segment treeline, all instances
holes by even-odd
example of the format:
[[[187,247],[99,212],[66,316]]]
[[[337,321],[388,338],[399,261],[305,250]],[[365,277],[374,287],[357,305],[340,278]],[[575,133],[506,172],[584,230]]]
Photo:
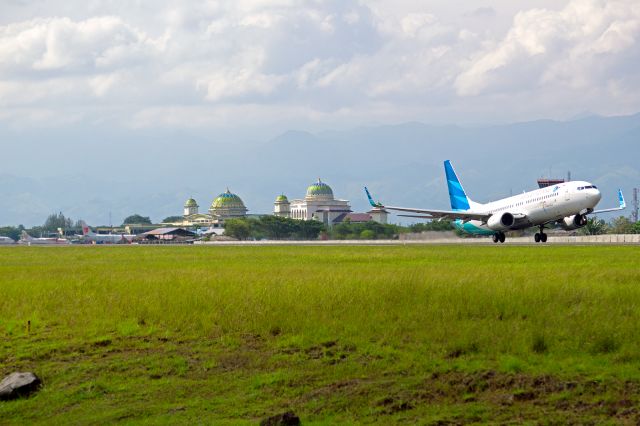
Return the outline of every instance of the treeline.
[[[588,218],[587,223],[584,227],[579,229],[579,232],[584,235],[616,234],[640,234],[640,221],[634,223],[628,217],[620,216],[608,222],[602,219],[598,219],[597,217],[592,217]]]
[[[326,232],[326,228],[321,222],[315,221],[305,221],[286,218],[275,216],[263,216],[259,218],[247,218],[229,219],[225,221],[225,235],[241,240],[245,240],[249,239],[256,240],[266,239],[275,240],[307,240],[318,239],[321,233]]]
[[[0,227],[0,236],[5,236],[19,241],[22,231],[25,231],[31,235],[37,237],[46,236],[50,236],[54,234],[58,235],[58,229],[74,229],[72,228],[82,229],[78,221],[74,221],[60,212],[49,215],[43,225],[30,228],[26,228],[22,225]]]
[[[317,221],[305,221],[275,216],[263,216],[259,218],[252,218],[232,219],[225,221],[225,235],[241,240],[259,240],[263,239],[276,240],[311,240],[319,238],[341,240],[347,240],[392,239],[397,238],[399,234],[411,232],[436,231],[444,231],[453,229],[450,221],[435,222],[413,225],[407,227],[390,224],[382,224],[374,221],[353,223],[348,220],[329,228]]]

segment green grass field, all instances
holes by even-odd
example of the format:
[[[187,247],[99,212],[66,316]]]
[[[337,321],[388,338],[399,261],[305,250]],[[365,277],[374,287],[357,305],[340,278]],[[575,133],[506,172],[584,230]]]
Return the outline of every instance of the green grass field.
[[[127,247],[0,248],[0,375],[27,370],[40,374],[45,386],[31,398],[0,403],[0,423],[19,424],[188,423],[253,424],[265,417],[292,409],[305,424],[416,423],[429,424],[502,422],[636,424],[640,419],[640,249],[636,247],[465,247],[461,246],[317,247]]]

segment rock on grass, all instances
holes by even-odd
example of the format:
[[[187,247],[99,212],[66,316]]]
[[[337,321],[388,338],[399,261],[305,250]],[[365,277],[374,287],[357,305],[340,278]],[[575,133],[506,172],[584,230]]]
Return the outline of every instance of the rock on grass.
[[[8,400],[15,399],[22,396],[27,396],[37,390],[41,384],[41,380],[33,373],[29,372],[14,372],[4,378],[0,384],[0,400]]]

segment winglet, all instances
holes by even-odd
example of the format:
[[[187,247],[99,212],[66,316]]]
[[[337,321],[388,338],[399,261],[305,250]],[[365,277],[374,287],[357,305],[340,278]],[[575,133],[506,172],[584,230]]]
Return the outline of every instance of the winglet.
[[[378,207],[382,207],[384,206],[380,203],[375,203],[370,193],[367,188],[368,187],[364,187],[365,191],[369,201],[370,205],[375,208]]]
[[[626,203],[621,189],[618,190],[619,206],[621,210],[626,208]]]

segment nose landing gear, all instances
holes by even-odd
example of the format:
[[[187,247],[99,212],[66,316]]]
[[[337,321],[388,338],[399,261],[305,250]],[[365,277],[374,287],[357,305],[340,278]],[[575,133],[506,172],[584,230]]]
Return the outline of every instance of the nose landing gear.
[[[493,242],[496,243],[501,242],[499,243],[504,243],[506,239],[506,237],[504,233],[502,232],[498,232],[493,235]]]

